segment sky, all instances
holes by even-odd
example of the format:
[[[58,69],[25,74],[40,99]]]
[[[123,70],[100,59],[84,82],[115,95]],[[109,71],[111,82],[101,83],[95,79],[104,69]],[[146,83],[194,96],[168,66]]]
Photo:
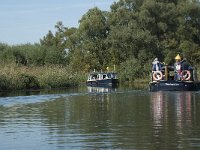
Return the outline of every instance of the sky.
[[[61,21],[65,27],[78,27],[78,22],[85,13],[90,9],[96,6],[102,10],[110,11],[110,7],[116,0],[0,0],[0,43],[5,43],[11,45],[31,43],[31,44],[36,43],[47,34],[49,30],[55,33],[55,26],[58,21]]]

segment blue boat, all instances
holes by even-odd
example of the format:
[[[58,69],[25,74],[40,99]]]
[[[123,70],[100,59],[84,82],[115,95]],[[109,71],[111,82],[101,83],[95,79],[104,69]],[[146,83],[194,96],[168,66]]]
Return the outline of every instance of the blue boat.
[[[88,86],[93,86],[104,87],[108,86],[109,87],[114,87],[118,86],[119,82],[117,75],[115,72],[105,72],[101,73],[97,72],[93,72],[89,74],[88,77],[87,82],[86,82]]]
[[[149,84],[149,89],[151,92],[160,91],[196,91],[200,90],[200,83],[197,78],[197,74],[195,69],[187,70],[182,71],[180,75],[180,80],[174,80],[174,74],[173,67],[169,66],[165,66],[162,71],[152,71],[151,78],[151,80]]]
[[[194,81],[189,82],[187,81],[169,81],[161,80],[163,81],[152,82],[150,83],[149,88],[151,92],[160,91],[198,91],[200,88],[200,82]]]

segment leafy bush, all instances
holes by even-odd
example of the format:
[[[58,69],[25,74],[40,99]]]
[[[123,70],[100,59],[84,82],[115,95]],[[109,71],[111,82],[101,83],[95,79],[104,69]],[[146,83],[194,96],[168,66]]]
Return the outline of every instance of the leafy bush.
[[[120,69],[119,71],[120,75],[120,79],[123,81],[134,81],[134,79],[139,77],[140,71],[140,67],[137,63],[137,60],[135,58],[131,58],[133,59],[130,59],[123,63],[121,63]]]
[[[36,89],[40,88],[39,85],[39,83],[36,77],[28,74],[27,73],[23,73],[18,76],[17,85],[16,84],[17,89]]]
[[[9,79],[6,75],[2,75],[1,73],[0,78],[0,91],[5,90],[9,90],[10,88],[10,86],[8,86],[12,84],[11,83]]]
[[[148,79],[149,75],[149,68],[141,65],[141,63],[139,63],[139,60],[135,58],[131,58],[129,59],[123,63],[121,63],[119,71],[119,74],[121,82],[126,81],[132,82],[136,80],[137,79]]]

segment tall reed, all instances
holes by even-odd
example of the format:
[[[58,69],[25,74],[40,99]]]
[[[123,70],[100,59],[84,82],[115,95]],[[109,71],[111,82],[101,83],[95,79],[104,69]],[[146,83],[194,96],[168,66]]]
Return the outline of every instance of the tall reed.
[[[60,66],[51,66],[33,67],[19,66],[12,64],[8,64],[10,65],[2,66],[0,68],[0,90],[20,90],[27,89],[54,88],[59,88],[63,87],[76,86],[86,80],[86,73],[80,72],[76,72],[74,73],[72,68]]]

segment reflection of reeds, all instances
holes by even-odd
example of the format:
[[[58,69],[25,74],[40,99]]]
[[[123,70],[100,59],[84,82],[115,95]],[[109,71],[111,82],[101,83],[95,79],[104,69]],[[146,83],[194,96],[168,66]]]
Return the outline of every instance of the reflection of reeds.
[[[32,67],[27,67],[21,66],[21,67],[14,65],[9,65],[5,66],[1,66],[0,69],[0,90],[13,90],[30,89],[49,88],[53,88],[66,87],[78,85],[78,83],[84,82],[86,78],[86,74],[82,73],[73,73],[72,69],[68,68],[69,67],[56,66],[52,66]]]

